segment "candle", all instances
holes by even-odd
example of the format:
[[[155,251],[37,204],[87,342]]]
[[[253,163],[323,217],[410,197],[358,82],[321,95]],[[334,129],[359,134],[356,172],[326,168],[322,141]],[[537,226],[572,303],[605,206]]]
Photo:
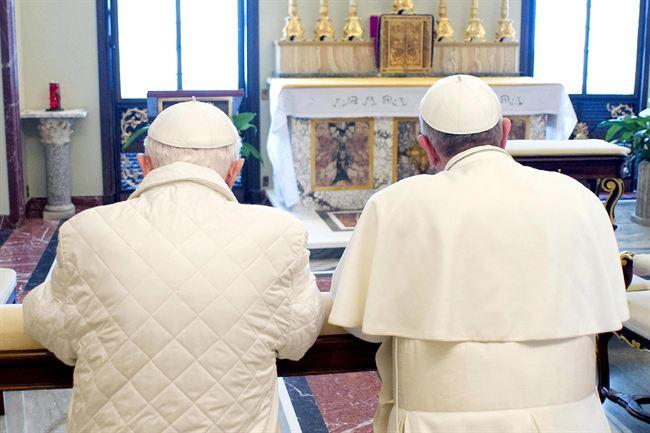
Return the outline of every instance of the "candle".
[[[56,111],[61,110],[60,84],[56,82],[50,82],[49,87],[49,92],[50,106],[49,111]]]

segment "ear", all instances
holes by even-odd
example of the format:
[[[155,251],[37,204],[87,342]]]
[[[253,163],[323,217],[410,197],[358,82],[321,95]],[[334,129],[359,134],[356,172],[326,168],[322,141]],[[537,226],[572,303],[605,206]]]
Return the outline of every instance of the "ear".
[[[502,149],[505,149],[508,139],[509,134],[512,126],[511,121],[509,118],[504,117],[502,120],[502,132],[503,132],[501,141],[498,146]]]
[[[432,167],[436,167],[440,162],[440,157],[427,136],[421,133],[418,137],[418,142],[421,148],[426,152],[429,162]]]
[[[142,170],[144,176],[149,175],[147,174],[153,170],[153,166],[150,157],[142,153],[138,153],[137,156],[137,160]]]
[[[232,189],[234,183],[237,179],[243,167],[245,160],[243,159],[238,159],[232,163],[224,180],[228,186]]]

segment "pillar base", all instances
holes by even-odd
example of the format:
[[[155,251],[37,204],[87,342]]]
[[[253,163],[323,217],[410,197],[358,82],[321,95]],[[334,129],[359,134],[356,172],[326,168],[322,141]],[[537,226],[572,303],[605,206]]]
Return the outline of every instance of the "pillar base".
[[[68,205],[56,206],[52,206],[46,205],[43,214],[43,219],[48,220],[58,220],[71,217],[75,215],[76,211],[75,207],[72,203]]]
[[[650,218],[646,218],[642,217],[639,216],[635,213],[631,215],[631,221],[637,224],[650,227]]]

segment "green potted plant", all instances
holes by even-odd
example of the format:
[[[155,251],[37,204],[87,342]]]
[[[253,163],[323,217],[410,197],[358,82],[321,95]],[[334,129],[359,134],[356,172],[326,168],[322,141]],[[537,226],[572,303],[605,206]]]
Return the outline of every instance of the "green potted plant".
[[[623,116],[618,118],[605,121],[600,125],[608,127],[605,137],[606,141],[625,146],[629,148],[632,162],[637,164],[638,168],[637,193],[636,209],[631,218],[634,222],[646,226],[650,226],[650,117],[642,116]]]
[[[257,113],[247,112],[242,112],[232,116],[232,120],[235,126],[242,136],[245,131],[252,130],[255,134],[257,131],[257,127],[252,123]],[[252,157],[261,162],[261,154],[253,145],[243,140],[240,153],[243,158],[247,158]],[[149,124],[135,130],[122,146],[122,151],[124,152],[144,134],[149,130]]]

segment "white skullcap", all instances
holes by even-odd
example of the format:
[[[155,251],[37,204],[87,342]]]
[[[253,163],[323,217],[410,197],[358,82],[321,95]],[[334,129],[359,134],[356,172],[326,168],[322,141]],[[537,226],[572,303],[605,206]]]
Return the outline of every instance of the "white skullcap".
[[[230,119],[222,110],[211,104],[192,100],[192,101],[175,104],[165,109],[155,118],[148,131],[148,136],[152,139],[163,144],[180,148],[190,148],[211,149],[224,147],[236,143],[239,138],[239,133]]]
[[[452,134],[470,134],[483,132],[492,128],[498,123],[502,116],[501,104],[496,94],[482,79],[467,75],[455,75],[441,79],[431,86],[420,103],[420,115],[425,122],[434,129],[441,132]]]

